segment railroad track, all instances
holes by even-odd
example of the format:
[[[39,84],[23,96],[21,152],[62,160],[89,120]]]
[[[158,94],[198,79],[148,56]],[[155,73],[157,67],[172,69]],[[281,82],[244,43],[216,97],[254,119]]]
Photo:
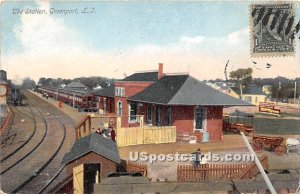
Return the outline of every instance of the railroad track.
[[[28,152],[26,154],[22,156],[23,153],[19,154],[22,155],[16,158],[18,159],[11,159],[14,161],[9,161],[6,163],[10,163],[6,169],[1,171],[0,175],[2,175],[11,169],[33,153],[38,147],[42,144],[46,137],[48,132],[48,125],[45,119],[43,119],[43,121],[45,125],[45,131],[43,134],[42,138],[38,141],[36,145],[30,146],[28,146],[29,150],[25,150]],[[3,165],[3,162],[7,160],[13,155],[17,153],[21,148],[28,144],[28,143],[32,138],[36,131],[36,122],[35,118],[33,119],[34,125],[34,132],[32,136],[15,151],[14,151],[9,155],[8,156],[10,157],[5,157],[4,159],[6,160],[1,161],[1,165],[2,167],[6,165]],[[41,113],[40,111],[37,112]],[[33,143],[35,143],[34,141]],[[22,151],[24,151],[23,149]]]
[[[12,113],[12,117],[8,127],[6,128],[8,129],[3,129],[5,130],[0,133],[1,134],[0,138],[1,136],[1,148],[2,146],[5,142],[6,139],[9,138],[9,135],[13,125],[15,117],[15,113],[13,109],[10,109]],[[3,139],[5,140],[2,140]]]
[[[57,110],[51,109],[50,114],[48,115],[50,108],[44,101],[40,99],[36,99],[33,105],[39,106],[39,115],[43,118],[47,131],[51,126],[52,133],[52,137],[47,133],[45,137],[31,152],[27,154],[22,158],[17,161],[13,166],[1,173],[2,177],[0,177],[6,181],[3,182],[9,182],[9,178],[11,178],[16,171],[23,173],[18,174],[18,180],[12,184],[8,186],[7,185],[2,189],[7,192],[12,193],[31,193],[34,189],[34,193],[42,193],[49,184],[49,178],[50,178],[50,181],[58,175],[55,174],[59,173],[62,168],[59,167],[62,157],[66,152],[61,148],[66,146],[64,145],[67,135],[67,133],[65,125],[61,119],[61,115],[57,115]],[[38,164],[35,168],[31,167],[31,169],[27,172],[22,171],[22,166],[31,161]],[[45,158],[43,156],[47,157],[47,159],[42,161],[41,162],[38,158]],[[52,175],[49,177],[44,177],[46,173]],[[48,154],[42,151],[47,150],[52,154]],[[57,155],[59,155],[59,159],[55,159]],[[46,110],[48,114],[44,115]],[[31,158],[37,158],[36,161]],[[46,184],[45,181],[48,181]]]
[[[31,139],[32,141],[32,139],[34,136],[36,132],[36,121],[31,108],[30,107],[30,111],[32,115],[29,115],[22,112],[17,109],[13,109],[16,111],[20,113],[20,114],[24,114],[25,115],[32,120],[33,124],[33,130],[31,134],[29,135],[28,139],[27,139],[19,146],[11,152],[2,158],[1,157],[0,164],[1,164],[5,161],[11,157],[19,151],[26,145],[28,144]],[[3,140],[5,141],[9,140],[7,139]],[[11,125],[10,127],[12,127]],[[13,123],[12,124],[13,126]],[[2,146],[2,143],[1,144]]]

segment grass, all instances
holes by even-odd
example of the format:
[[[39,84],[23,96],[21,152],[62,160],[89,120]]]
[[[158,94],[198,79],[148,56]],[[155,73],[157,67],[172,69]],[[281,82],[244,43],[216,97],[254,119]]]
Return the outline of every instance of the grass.
[[[294,114],[290,114],[284,113],[281,118],[273,115],[257,114],[256,114],[253,120],[253,124],[254,128],[256,134],[263,134],[284,135],[293,135],[300,134],[300,119],[299,120],[295,119],[287,118],[289,116],[295,117],[299,117],[300,118],[300,115]],[[250,124],[251,123],[249,119],[247,119],[239,118],[239,122],[246,124]],[[231,120],[231,122],[234,121],[235,120]],[[265,117],[260,117],[260,116],[264,116]]]

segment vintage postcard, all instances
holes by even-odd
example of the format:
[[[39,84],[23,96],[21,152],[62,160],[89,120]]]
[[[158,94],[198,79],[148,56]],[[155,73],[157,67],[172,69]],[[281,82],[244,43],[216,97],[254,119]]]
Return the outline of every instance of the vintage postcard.
[[[300,1],[295,1],[90,1],[57,1],[43,0],[29,1],[1,0],[0,8],[0,193],[167,193],[300,193],[300,31]]]

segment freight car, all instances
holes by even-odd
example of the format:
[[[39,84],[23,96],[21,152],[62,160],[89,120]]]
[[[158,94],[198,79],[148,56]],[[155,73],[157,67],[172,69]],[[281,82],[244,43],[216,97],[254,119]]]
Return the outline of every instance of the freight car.
[[[96,112],[97,110],[97,98],[88,90],[73,89],[67,88],[66,88],[45,87],[42,86],[38,88],[38,91],[43,94],[43,96],[47,98],[50,97],[58,101],[60,101],[76,108],[80,111],[91,112]]]

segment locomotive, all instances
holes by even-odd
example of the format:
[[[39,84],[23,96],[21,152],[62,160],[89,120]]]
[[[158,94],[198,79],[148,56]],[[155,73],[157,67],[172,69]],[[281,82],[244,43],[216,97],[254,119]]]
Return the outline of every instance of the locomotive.
[[[10,90],[10,92],[8,96],[8,104],[14,106],[22,106],[23,104],[23,100],[24,98],[22,93],[20,89],[21,88],[13,87]]]

